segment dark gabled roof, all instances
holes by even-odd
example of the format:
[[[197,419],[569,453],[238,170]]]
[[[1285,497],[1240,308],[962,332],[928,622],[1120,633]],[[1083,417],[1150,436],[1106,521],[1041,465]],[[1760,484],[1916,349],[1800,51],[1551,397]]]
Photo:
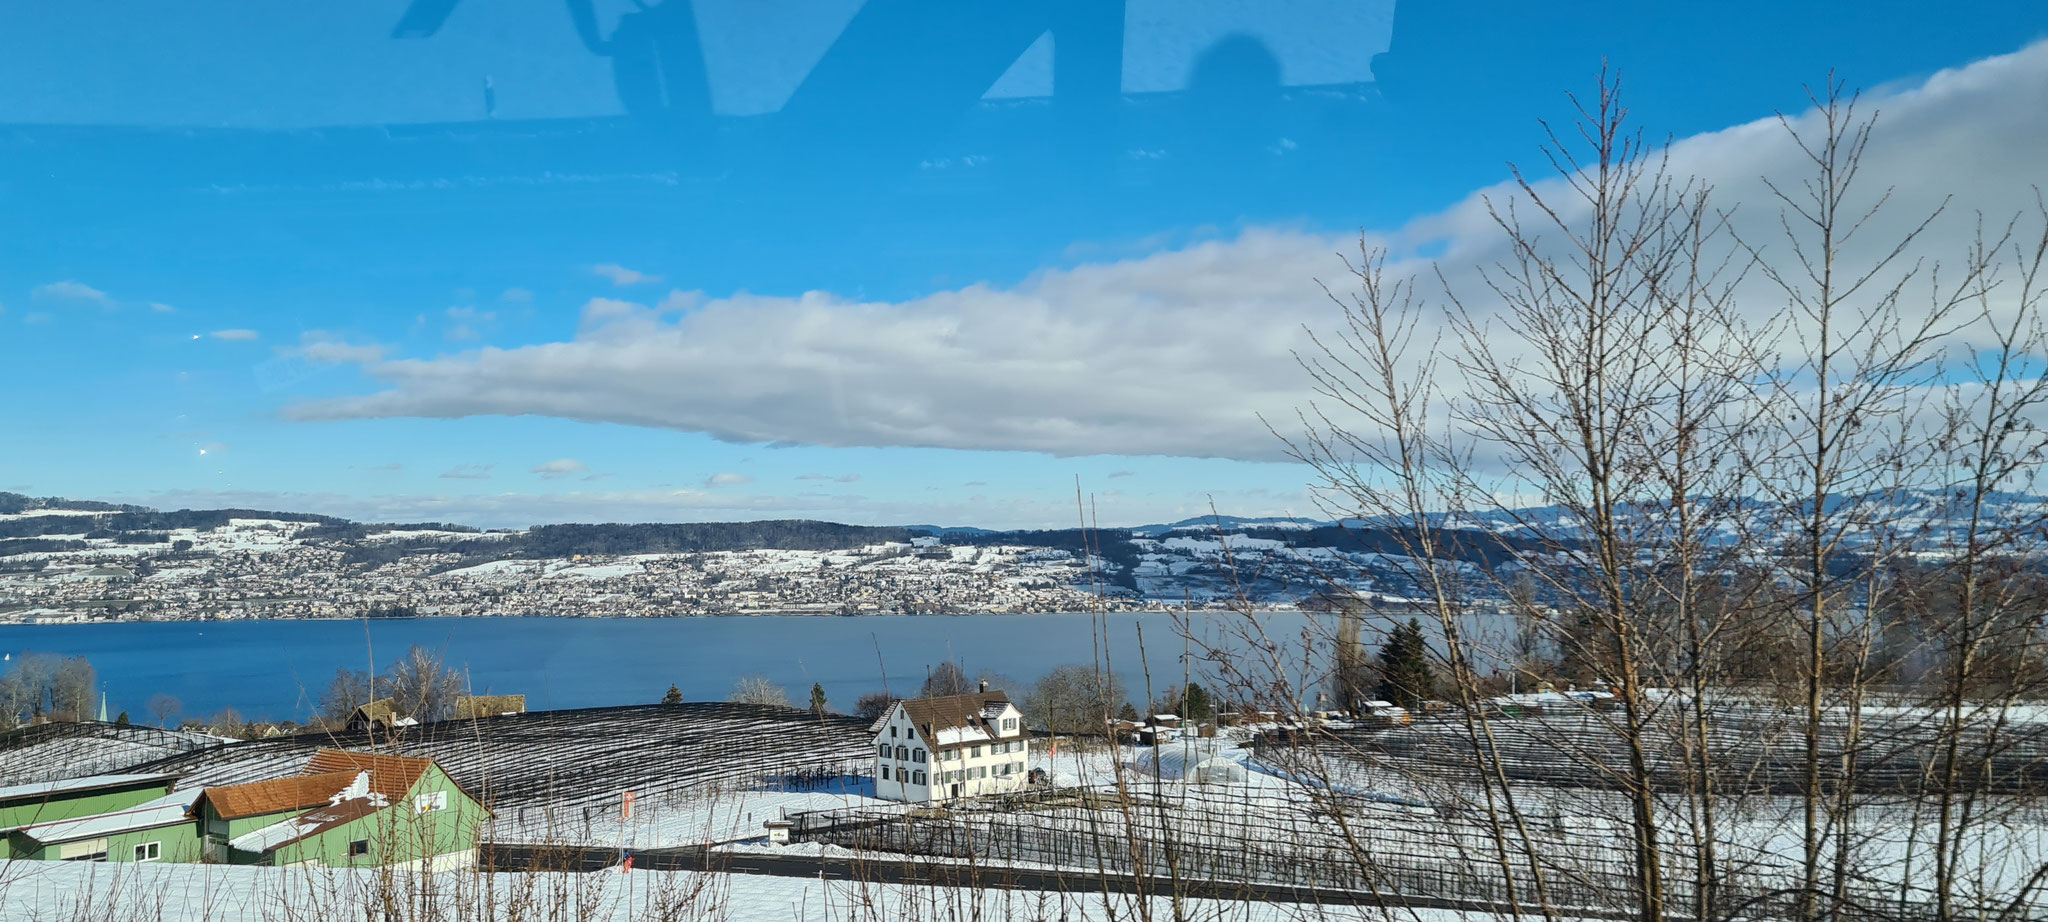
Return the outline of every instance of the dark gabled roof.
[[[373,723],[393,724],[403,716],[397,712],[395,698],[387,697],[373,700],[355,709],[351,716],[351,721],[358,719]]]
[[[900,702],[913,725],[930,743],[939,744],[939,731],[951,729],[978,730],[993,736],[999,731],[989,721],[1010,703],[1004,691],[994,691],[928,698],[904,700]]]

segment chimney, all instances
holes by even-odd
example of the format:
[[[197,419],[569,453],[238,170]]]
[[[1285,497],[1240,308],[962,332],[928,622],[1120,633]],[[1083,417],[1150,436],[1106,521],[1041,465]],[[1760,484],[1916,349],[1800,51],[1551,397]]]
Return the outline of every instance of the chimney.
[[[985,679],[979,682],[979,689],[980,693],[985,694],[988,692],[988,683]]]

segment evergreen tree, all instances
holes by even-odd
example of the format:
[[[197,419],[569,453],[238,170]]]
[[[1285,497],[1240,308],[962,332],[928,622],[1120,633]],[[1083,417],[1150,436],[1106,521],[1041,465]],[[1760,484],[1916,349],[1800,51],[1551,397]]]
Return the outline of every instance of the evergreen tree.
[[[1132,722],[1139,722],[1140,716],[1132,703],[1126,700],[1121,706],[1117,714],[1117,719]]]
[[[1190,682],[1183,691],[1183,705],[1179,715],[1190,720],[1211,720],[1214,715],[1214,708],[1209,694],[1198,683]]]
[[[672,684],[664,695],[661,700],[661,704],[668,705],[674,705],[683,703],[683,697],[679,689],[676,685]]]
[[[126,711],[121,711],[116,718],[115,723],[120,726],[126,726],[130,725],[130,717]]]
[[[826,712],[827,697],[822,685],[815,682],[810,693],[810,707],[815,714],[822,715]]]
[[[1380,654],[1381,681],[1378,692],[1381,698],[1404,708],[1415,708],[1434,695],[1434,677],[1428,658],[1426,643],[1418,620],[1411,618],[1406,625],[1397,625],[1389,634]]]

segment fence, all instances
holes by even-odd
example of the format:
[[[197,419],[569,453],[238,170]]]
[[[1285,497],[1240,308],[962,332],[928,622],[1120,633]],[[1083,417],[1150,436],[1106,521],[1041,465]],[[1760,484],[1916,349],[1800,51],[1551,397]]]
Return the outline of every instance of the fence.
[[[1406,898],[1454,899],[1486,904],[1599,909],[1634,905],[1636,886],[1624,842],[1546,835],[1530,851],[1511,845],[1512,838],[1476,821],[1359,799],[1291,795],[1245,788],[1210,790],[1178,785],[1165,797],[1097,790],[1038,792],[934,807],[905,805],[810,812],[792,816],[792,840],[828,843],[862,851],[1005,865],[1029,865],[1172,880],[1242,883],[1248,891],[1266,885],[1349,891],[1399,904]]]

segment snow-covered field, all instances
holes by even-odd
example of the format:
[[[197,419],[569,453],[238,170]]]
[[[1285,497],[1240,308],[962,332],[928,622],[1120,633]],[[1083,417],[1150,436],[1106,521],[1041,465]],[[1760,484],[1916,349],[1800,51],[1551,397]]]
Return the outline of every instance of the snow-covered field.
[[[1091,922],[1141,918],[1136,898],[1116,895],[879,884],[743,874],[679,872],[492,874],[293,868],[279,869],[212,865],[11,862],[0,865],[0,915],[12,922],[336,922],[373,918],[385,922],[498,919],[532,922],[628,922],[632,920],[692,920],[696,922]],[[1408,922],[1474,922],[1487,916],[1440,911],[1185,899],[1179,916],[1192,922],[1272,922],[1399,919]],[[1156,897],[1149,908],[1152,918],[1175,918],[1175,906]]]

